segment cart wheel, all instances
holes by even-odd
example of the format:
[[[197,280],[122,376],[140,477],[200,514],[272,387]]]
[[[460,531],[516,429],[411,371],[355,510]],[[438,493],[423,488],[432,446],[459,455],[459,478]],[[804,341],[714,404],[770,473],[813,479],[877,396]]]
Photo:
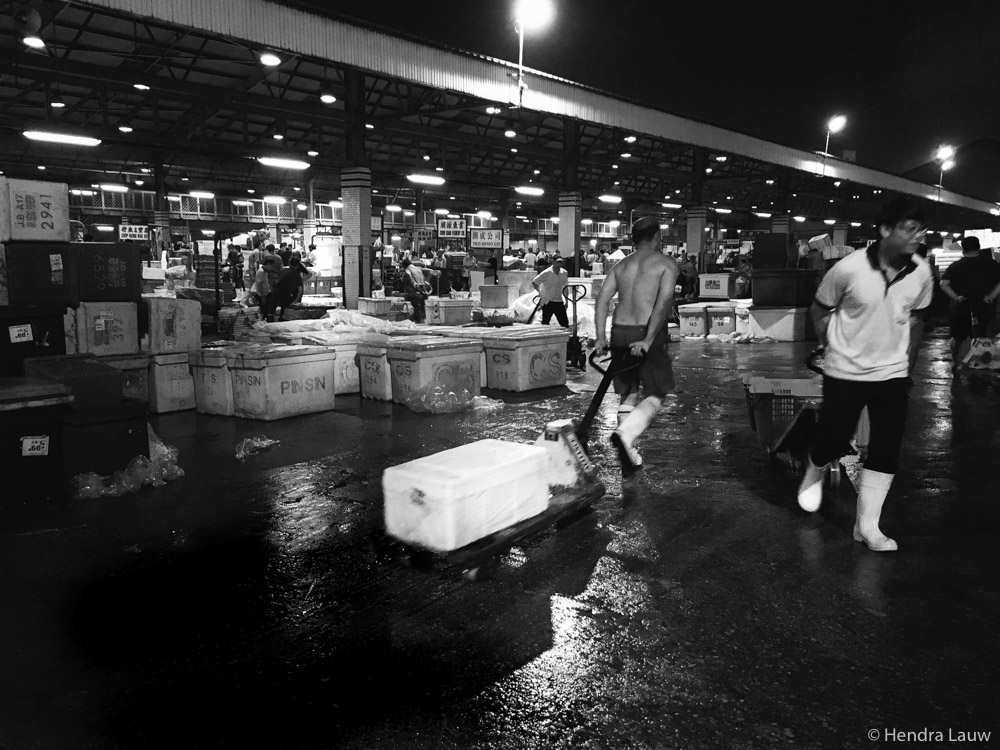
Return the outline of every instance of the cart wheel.
[[[499,565],[497,558],[493,557],[478,566],[471,567],[463,571],[463,577],[467,580],[473,582],[478,582],[492,579],[495,575]]]

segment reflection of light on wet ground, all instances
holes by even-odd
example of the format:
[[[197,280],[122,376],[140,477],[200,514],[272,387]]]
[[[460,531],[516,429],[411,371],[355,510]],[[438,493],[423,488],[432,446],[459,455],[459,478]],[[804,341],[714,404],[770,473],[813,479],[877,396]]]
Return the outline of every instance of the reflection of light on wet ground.
[[[524,550],[518,547],[512,547],[507,554],[503,556],[502,562],[505,567],[514,568],[522,567],[527,561],[527,556]]]

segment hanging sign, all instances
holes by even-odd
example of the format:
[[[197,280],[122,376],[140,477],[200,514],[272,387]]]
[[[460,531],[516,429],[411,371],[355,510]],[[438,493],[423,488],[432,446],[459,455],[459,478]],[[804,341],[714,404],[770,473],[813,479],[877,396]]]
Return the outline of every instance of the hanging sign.
[[[503,229],[472,229],[469,233],[471,248],[488,249],[498,249],[503,247]]]
[[[417,242],[432,242],[434,239],[434,227],[416,227],[413,231],[413,239]]]
[[[119,240],[131,240],[143,242],[148,241],[148,227],[141,225],[129,225],[123,224],[119,226]]]
[[[439,219],[437,223],[437,233],[439,239],[465,239],[467,231],[466,219]]]

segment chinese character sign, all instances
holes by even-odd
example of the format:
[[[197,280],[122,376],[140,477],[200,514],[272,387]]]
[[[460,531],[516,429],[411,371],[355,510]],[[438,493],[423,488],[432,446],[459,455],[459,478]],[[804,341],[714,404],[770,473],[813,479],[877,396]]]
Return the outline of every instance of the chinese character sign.
[[[502,229],[472,229],[470,232],[470,247],[480,249],[498,249],[503,247]]]
[[[440,219],[438,222],[438,239],[465,239],[467,230],[466,219]]]

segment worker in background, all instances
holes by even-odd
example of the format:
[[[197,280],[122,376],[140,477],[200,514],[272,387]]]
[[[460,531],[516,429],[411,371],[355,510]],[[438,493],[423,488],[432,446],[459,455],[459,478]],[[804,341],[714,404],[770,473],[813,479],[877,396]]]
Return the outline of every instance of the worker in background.
[[[298,257],[290,256],[288,267],[282,269],[275,284],[273,284],[269,298],[267,318],[268,322],[273,322],[276,310],[281,307],[281,312],[277,320],[283,321],[287,307],[301,301],[303,290],[303,268]]]
[[[614,387],[620,398],[617,417],[618,425],[611,438],[619,454],[623,473],[630,474],[642,468],[643,460],[635,446],[637,440],[653,421],[661,408],[665,395],[674,388],[672,364],[668,350],[669,336],[667,322],[672,309],[679,268],[675,260],[661,253],[661,232],[658,219],[643,217],[633,224],[631,233],[635,252],[615,264],[606,277],[595,305],[596,349],[601,352],[609,348],[606,331],[607,318],[614,296],[618,295],[618,303],[614,310],[610,340],[612,359],[609,369],[613,372],[640,360],[638,366],[615,377]]]
[[[947,268],[940,283],[940,289],[952,302],[950,316],[950,329],[953,372],[959,369],[959,350],[964,341],[971,337],[986,337],[991,322],[996,312],[996,300],[1000,293],[1000,265],[989,256],[980,256],[980,240],[972,235],[961,239],[963,257]]]
[[[568,328],[568,317],[563,292],[569,281],[568,273],[563,266],[563,259],[557,256],[549,267],[536,276],[532,281],[532,285],[538,293],[542,312],[542,325],[548,325],[554,314],[561,327]]]
[[[472,248],[469,248],[463,260],[462,281],[463,291],[471,291],[471,271],[478,268],[478,262],[475,257]]]
[[[528,250],[522,255],[522,260],[525,265],[525,269],[534,271],[537,264],[538,257],[533,248],[529,246]]]
[[[413,265],[409,258],[404,258],[400,264],[402,271],[401,275],[403,298],[410,302],[413,308],[413,315],[411,319],[416,323],[424,323],[426,319],[425,303],[430,291],[430,287],[426,282],[422,268]]]
[[[868,451],[859,480],[854,539],[876,552],[896,551],[898,544],[880,530],[881,511],[897,469],[912,382],[909,376],[921,338],[924,311],[932,304],[933,280],[928,264],[915,253],[926,229],[926,215],[914,199],[903,195],[884,207],[878,219],[879,241],[838,261],[823,277],[811,309],[815,331],[824,355],[823,399],[798,496],[799,507],[813,513],[821,507],[825,468],[845,454],[863,408],[867,407],[871,427]]]

